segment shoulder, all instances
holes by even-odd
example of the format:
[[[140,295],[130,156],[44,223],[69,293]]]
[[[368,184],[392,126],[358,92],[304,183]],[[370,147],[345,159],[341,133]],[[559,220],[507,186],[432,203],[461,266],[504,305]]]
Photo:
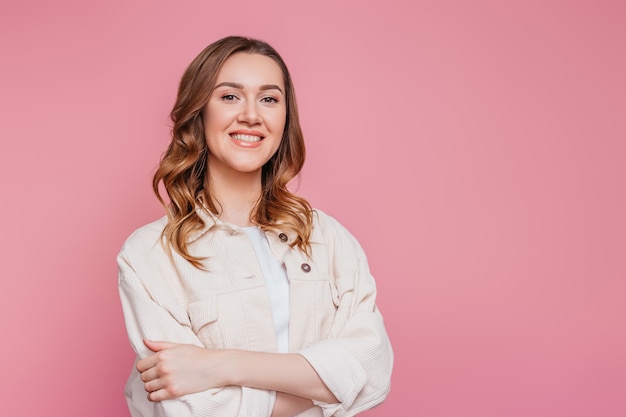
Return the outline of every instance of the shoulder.
[[[357,240],[349,230],[345,227],[335,218],[319,209],[313,209],[313,227],[312,242],[321,240],[324,244],[330,244],[335,247],[339,247],[344,251],[354,251],[361,252],[361,247]]]
[[[333,217],[320,210],[315,209],[314,212],[314,226],[311,241],[314,257],[321,252],[323,255],[328,257],[329,266],[335,277],[353,277],[351,279],[362,276],[364,274],[369,275],[369,268],[367,262],[367,257],[361,245],[351,232]]]
[[[162,233],[167,223],[167,216],[164,216],[159,219],[143,226],[134,231],[125,241],[120,251],[120,255],[127,257],[130,257],[146,255],[155,250],[162,250],[161,239]]]
[[[342,225],[335,218],[330,215],[319,209],[313,209],[313,227],[319,229],[324,232],[347,232],[347,229]]]
[[[354,238],[351,232],[342,224],[335,218],[327,213],[319,209],[313,209],[313,227],[318,228],[326,232],[342,234],[346,235],[352,238]]]

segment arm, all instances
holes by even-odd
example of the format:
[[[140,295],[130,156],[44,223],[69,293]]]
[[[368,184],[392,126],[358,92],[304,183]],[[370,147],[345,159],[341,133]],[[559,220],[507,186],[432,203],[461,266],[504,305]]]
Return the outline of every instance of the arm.
[[[134,373],[130,379],[126,391],[130,408],[134,417],[211,417],[215,416],[226,417],[269,417],[274,405],[275,392],[236,386],[218,387],[204,391],[182,396],[176,400],[169,400],[151,403],[148,400],[145,392],[141,392],[144,384],[139,378],[139,373]],[[202,344],[190,328],[182,325],[165,309],[155,302],[143,284],[127,258],[123,253],[118,257],[119,273],[119,289],[129,338],[132,346],[139,358],[146,358],[153,353],[143,343],[143,339],[169,340],[187,344],[199,348]]]
[[[139,361],[136,365],[151,401],[161,401],[176,398],[186,394],[193,393],[224,386],[237,386],[282,392],[294,396],[324,402],[337,402],[336,398],[328,389],[305,358],[298,354],[257,352],[242,350],[209,350],[192,345],[167,342],[156,342],[145,340],[145,345],[155,353]]]
[[[382,317],[375,304],[376,287],[363,250],[355,238],[332,218],[320,213],[320,222],[324,224],[322,229],[327,231],[326,241],[333,242],[330,251],[334,288],[336,292],[335,303],[337,310],[327,338],[304,348],[300,352],[314,368],[322,380],[338,400],[338,403],[313,402],[324,410],[324,416],[348,417],[371,408],[384,400],[389,390],[393,359],[393,352],[384,325]]]
[[[281,392],[276,392],[276,399],[271,417],[292,417],[298,415],[299,417],[314,416],[320,415],[314,411],[321,410],[317,407],[314,407],[313,402],[309,399],[295,396]],[[300,414],[307,410],[308,410],[314,414]]]
[[[329,231],[332,236],[325,238],[330,249],[332,282],[337,310],[331,328],[325,331],[326,339],[313,344],[300,351],[301,356],[293,354],[278,354],[238,351],[205,351],[202,355],[206,358],[193,363],[203,363],[203,369],[213,369],[213,375],[200,378],[200,384],[207,384],[211,377],[217,377],[221,383],[280,391],[311,399],[324,410],[324,415],[350,416],[374,406],[384,399],[389,389],[393,355],[380,314],[375,305],[376,288],[364,255],[356,240],[338,224]],[[229,363],[227,376],[219,376],[220,371],[212,365],[211,361],[219,363]]]
[[[337,308],[332,328],[324,331],[327,338],[300,351],[301,356],[292,354],[288,356],[276,355],[268,362],[266,357],[251,362],[255,367],[245,366],[242,373],[231,371],[231,380],[214,380],[211,384],[221,395],[233,389],[241,391],[241,405],[255,403],[244,398],[244,393],[269,390],[284,390],[288,393],[296,394],[298,404],[293,410],[301,410],[308,400],[299,399],[298,395],[315,399],[314,403],[324,408],[324,415],[351,415],[369,408],[383,400],[388,390],[392,359],[392,353],[381,318],[374,304],[375,294],[374,283],[359,245],[344,229],[330,227],[334,236],[324,238],[334,254],[330,256],[335,264],[331,273]],[[201,349],[201,343],[187,325],[182,325],[184,319],[172,320],[176,312],[167,310],[156,304],[126,259],[120,261],[120,289],[125,307],[127,325],[133,346],[143,359],[151,356],[151,352],[143,343],[143,337],[155,340],[175,340],[200,350],[221,354],[227,352]],[[181,396],[178,400],[186,400],[191,392],[197,392],[197,388],[175,388],[170,392],[171,398]],[[278,393],[275,411],[284,404],[293,404],[294,396]],[[173,336],[160,325],[165,322],[174,322],[176,327],[184,333]],[[145,276],[159,272],[159,266],[150,265],[150,270],[143,271]],[[146,329],[145,323],[136,322],[159,322],[157,329]],[[144,298],[141,308],[125,305]],[[125,281],[137,287],[131,291],[123,291]],[[242,355],[256,355],[257,359],[264,355],[274,355],[239,351]],[[271,363],[275,364],[252,372],[245,370]],[[293,370],[283,377],[277,370]],[[149,386],[148,391],[159,391],[162,387]],[[123,279],[125,268],[132,279]],[[160,377],[146,376],[146,383]],[[125,292],[131,293],[126,304],[124,296]],[[291,366],[284,366],[282,359],[288,360]],[[156,365],[142,367],[144,371]],[[158,399],[161,394],[156,394],[152,399]],[[265,388],[259,391],[249,387]],[[144,317],[139,321],[134,315]],[[233,384],[225,388],[217,389],[228,384]],[[213,388],[205,385],[202,389]]]
[[[164,401],[178,398],[183,395],[202,391],[215,384],[222,378],[226,382],[228,377],[218,377],[217,375],[227,371],[225,375],[230,374],[250,375],[256,372],[262,372],[266,375],[275,373],[276,368],[269,369],[265,366],[257,367],[258,361],[263,359],[255,354],[247,355],[245,351],[213,351],[192,345],[179,344],[167,342],[154,342],[146,340],[145,344],[148,348],[157,353],[139,361],[137,367],[150,401]],[[271,417],[291,417],[314,407],[313,403],[310,399],[277,391]],[[223,382],[223,386],[240,384]],[[214,363],[216,367],[205,366],[209,363]],[[279,367],[285,364],[274,364]],[[249,372],[254,367],[256,371]],[[240,357],[239,353],[245,354]]]
[[[311,365],[302,355],[295,353],[273,353],[242,351],[233,351],[233,384],[241,386],[272,390],[316,401],[335,403],[337,399],[324,383]]]

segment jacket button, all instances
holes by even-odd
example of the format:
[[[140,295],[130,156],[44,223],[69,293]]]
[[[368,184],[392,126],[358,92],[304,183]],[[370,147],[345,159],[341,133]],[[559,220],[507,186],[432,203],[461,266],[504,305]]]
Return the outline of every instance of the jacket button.
[[[288,236],[284,233],[280,233],[278,237],[279,237],[279,239],[283,242],[287,242],[288,240]]]
[[[306,272],[307,273],[311,271],[311,268],[309,264],[307,263],[303,263],[301,266],[302,271]]]

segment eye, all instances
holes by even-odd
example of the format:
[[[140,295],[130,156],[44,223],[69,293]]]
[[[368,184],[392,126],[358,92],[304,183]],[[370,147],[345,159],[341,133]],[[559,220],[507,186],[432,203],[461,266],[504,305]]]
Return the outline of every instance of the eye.
[[[239,98],[233,94],[225,94],[221,96],[221,99],[226,102],[233,102],[237,100]]]
[[[272,104],[278,103],[278,100],[276,98],[269,96],[267,97],[263,97],[261,100],[261,102],[265,103]]]

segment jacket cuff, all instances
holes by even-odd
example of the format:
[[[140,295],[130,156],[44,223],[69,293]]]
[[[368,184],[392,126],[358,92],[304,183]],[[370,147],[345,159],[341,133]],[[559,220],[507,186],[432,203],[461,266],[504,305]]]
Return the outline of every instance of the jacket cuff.
[[[363,367],[345,347],[337,341],[330,339],[326,339],[307,347],[298,352],[310,363],[327,387],[340,402],[336,404],[330,404],[314,401],[314,404],[322,408],[325,416],[331,416],[341,409],[349,409],[365,385],[367,378],[367,374]]]

